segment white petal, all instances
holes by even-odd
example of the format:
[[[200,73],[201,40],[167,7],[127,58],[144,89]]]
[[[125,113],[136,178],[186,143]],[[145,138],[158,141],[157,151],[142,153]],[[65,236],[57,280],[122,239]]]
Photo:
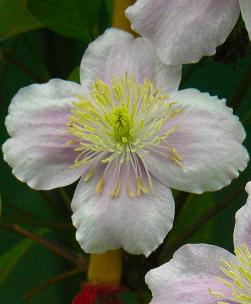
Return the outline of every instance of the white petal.
[[[135,39],[132,35],[124,31],[116,29],[108,29],[105,33],[89,45],[83,57],[81,64],[81,83],[84,85],[88,85],[99,78],[109,84],[113,76],[121,77],[127,72],[129,76],[135,76],[138,81],[142,82],[145,78],[153,80],[157,86],[162,86],[169,92],[176,91],[180,83],[181,73],[181,66],[166,66],[160,61],[152,45],[146,39],[140,38]]]
[[[167,263],[147,273],[145,280],[152,292],[153,298],[150,304],[163,304],[167,303],[167,298],[169,304],[214,304],[218,301],[209,294],[209,288],[217,292],[227,292],[223,285],[219,284],[215,278],[215,276],[223,276],[220,270],[220,261],[222,258],[228,261],[234,259],[233,255],[220,247],[203,244],[190,244],[182,247],[175,253],[173,259]]]
[[[72,218],[74,226],[77,228],[76,237],[83,250],[89,253],[99,253],[122,247],[127,251],[133,254],[139,254],[143,253],[147,256],[161,244],[164,238],[172,227],[174,215],[174,201],[170,189],[156,181],[155,186],[155,191],[151,194],[144,194],[139,197],[133,199],[129,197],[126,191],[122,188],[119,198],[111,198],[110,193],[104,191],[99,195],[95,193],[95,187],[97,183],[97,179],[93,178],[90,182],[86,183],[81,179],[74,195],[72,205],[73,214]]]
[[[246,168],[249,157],[247,151],[241,144],[245,137],[245,132],[238,118],[232,114],[232,110],[225,105],[225,101],[193,89],[188,89],[170,94],[170,100],[176,102],[176,106],[183,108],[183,113],[175,118],[167,122],[166,129],[170,129],[174,126],[178,126],[178,129],[169,136],[167,140],[169,146],[175,148],[178,153],[182,158],[183,167],[179,166],[165,157],[154,153],[150,153],[144,158],[150,172],[171,188],[184,191],[196,193],[201,193],[205,191],[214,191],[222,188],[230,183],[232,179],[238,177],[238,171],[242,171]]]
[[[249,34],[249,38],[251,41],[251,1],[249,0],[238,0],[240,1],[241,13],[245,23],[247,30]]]
[[[248,194],[248,198],[246,203],[243,207],[238,210],[235,217],[236,217],[236,221],[233,238],[234,238],[234,243],[235,247],[241,246],[244,244],[248,247],[251,252],[251,182],[248,182],[246,186],[246,191]]]
[[[161,60],[167,64],[181,64],[195,62],[199,61],[202,56],[214,54],[217,46],[224,42],[236,23],[239,15],[239,0],[181,0],[177,1],[169,0],[139,0],[125,11],[132,24],[132,29],[149,39],[155,46]]]
[[[69,166],[72,165],[77,156],[72,147],[65,143],[71,139],[68,135],[64,134],[69,117],[72,101],[76,100],[73,94],[81,94],[82,91],[80,85],[71,82],[58,79],[54,79],[45,84],[34,84],[19,90],[12,100],[9,109],[9,113],[6,119],[6,125],[11,138],[6,141],[3,147],[4,158],[13,169],[13,174],[20,180],[27,183],[31,188],[46,190],[67,185],[72,183],[80,177],[82,169],[70,169]]]

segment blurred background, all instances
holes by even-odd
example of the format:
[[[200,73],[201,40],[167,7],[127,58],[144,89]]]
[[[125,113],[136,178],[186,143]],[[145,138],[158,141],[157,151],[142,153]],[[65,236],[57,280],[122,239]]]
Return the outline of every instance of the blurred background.
[[[35,191],[17,180],[11,173],[11,169],[3,160],[1,151],[0,165],[1,218],[0,223],[0,304],[21,304],[25,303],[36,304],[68,304],[79,290],[86,277],[85,270],[88,259],[75,240],[75,232],[71,222],[70,201],[76,185],[48,192]],[[112,0],[0,0],[0,140],[1,146],[8,137],[4,122],[11,99],[19,89],[32,83],[43,83],[54,77],[79,81],[79,65],[85,49],[89,43],[111,26],[113,10]],[[160,247],[149,258],[124,254],[123,284],[127,289],[123,296],[124,303],[147,303],[152,297],[144,282],[144,275],[149,269],[157,266],[168,260],[176,249],[184,243],[197,242],[216,244],[232,251],[232,236],[234,224],[234,213],[246,202],[245,183],[251,179],[251,164],[230,186],[214,193],[206,193],[199,196],[175,191],[176,203],[176,216],[174,228]],[[215,56],[202,59],[199,63],[184,66],[181,89],[192,87],[226,99],[243,123],[247,133],[245,145],[251,152],[251,51],[250,42],[241,18],[227,41],[218,48]],[[81,261],[82,270],[77,269],[74,260]]]

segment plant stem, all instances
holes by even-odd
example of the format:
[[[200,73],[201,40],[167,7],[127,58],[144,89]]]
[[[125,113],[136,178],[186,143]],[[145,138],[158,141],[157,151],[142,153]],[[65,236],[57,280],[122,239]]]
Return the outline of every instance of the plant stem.
[[[1,229],[2,228],[11,230],[28,238],[36,242],[45,247],[57,255],[62,257],[68,260],[79,267],[83,270],[87,269],[86,268],[86,262],[81,256],[81,258],[76,254],[70,250],[62,246],[51,241],[45,239],[27,230],[16,224],[0,224]]]
[[[24,73],[29,77],[35,81],[41,83],[39,82],[44,82],[44,79],[43,79],[34,73],[27,67],[21,62],[20,62],[13,57],[12,56],[10,53],[4,52],[3,53],[3,58],[9,62],[13,64],[17,67]]]
[[[121,280],[122,270],[122,254],[121,250],[117,249],[119,250],[114,250],[101,254],[92,254],[90,257],[89,265],[88,270],[88,281],[92,283],[102,283],[115,285],[119,285]]]
[[[119,28],[132,33],[132,34],[136,35],[136,33],[131,30],[130,22],[129,21],[125,15],[125,13],[124,13],[127,7],[131,5],[136,1],[134,0],[114,0],[113,5],[113,9],[112,26],[118,28]]]
[[[28,292],[22,297],[26,300],[28,300],[32,298],[32,297],[50,286],[59,282],[66,279],[78,274],[78,273],[82,272],[82,270],[81,268],[77,268],[70,271],[69,271],[57,276],[50,279],[39,286],[35,288],[34,288]]]
[[[73,230],[72,226],[67,224],[61,224],[55,223],[51,221],[50,222],[41,220],[31,219],[27,217],[23,217],[14,215],[4,215],[3,217],[3,221],[7,222],[11,222],[15,221],[16,223],[20,223],[36,227],[40,227],[45,228],[52,229],[56,231],[62,231],[64,232]]]

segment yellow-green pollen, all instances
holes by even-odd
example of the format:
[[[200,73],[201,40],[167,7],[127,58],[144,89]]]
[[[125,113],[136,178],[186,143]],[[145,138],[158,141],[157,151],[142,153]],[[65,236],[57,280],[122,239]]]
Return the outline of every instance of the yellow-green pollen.
[[[240,247],[237,247],[234,252],[235,252],[236,260],[232,261],[227,261],[222,259],[220,266],[221,271],[225,274],[225,278],[217,277],[216,278],[219,282],[223,284],[230,292],[230,296],[216,291],[209,290],[210,295],[219,299],[216,304],[228,304],[232,303],[247,304],[251,304],[251,254],[249,250],[245,244]]]
[[[129,196],[133,198],[139,195],[148,193],[152,186],[151,176],[144,161],[144,157],[150,152],[155,152],[159,155],[163,156],[182,167],[182,159],[174,147],[168,146],[167,139],[178,127],[178,125],[162,130],[163,126],[169,121],[182,113],[182,109],[178,107],[175,103],[168,100],[168,95],[163,92],[161,88],[155,88],[154,83],[150,80],[146,80],[142,83],[137,83],[133,77],[128,77],[127,73],[121,78],[112,77],[111,86],[98,79],[93,85],[88,97],[76,95],[77,101],[73,102],[72,115],[67,126],[68,132],[74,138],[67,143],[74,146],[74,150],[78,154],[72,167],[89,166],[84,180],[87,182],[93,177],[98,168],[102,167],[103,173],[98,173],[100,177],[95,189],[96,193],[102,193],[108,179],[114,178],[114,187],[111,194],[114,198],[118,197],[123,186],[126,190]],[[122,167],[127,176],[122,181],[121,174]]]

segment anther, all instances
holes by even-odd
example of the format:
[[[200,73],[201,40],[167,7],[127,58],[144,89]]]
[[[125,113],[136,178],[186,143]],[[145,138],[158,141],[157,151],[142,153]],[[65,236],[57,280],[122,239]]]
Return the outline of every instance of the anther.
[[[119,196],[120,192],[120,183],[118,182],[115,187],[112,193],[112,198],[117,198]]]
[[[98,183],[95,189],[96,193],[101,193],[104,187],[104,180],[105,179],[101,178]]]

